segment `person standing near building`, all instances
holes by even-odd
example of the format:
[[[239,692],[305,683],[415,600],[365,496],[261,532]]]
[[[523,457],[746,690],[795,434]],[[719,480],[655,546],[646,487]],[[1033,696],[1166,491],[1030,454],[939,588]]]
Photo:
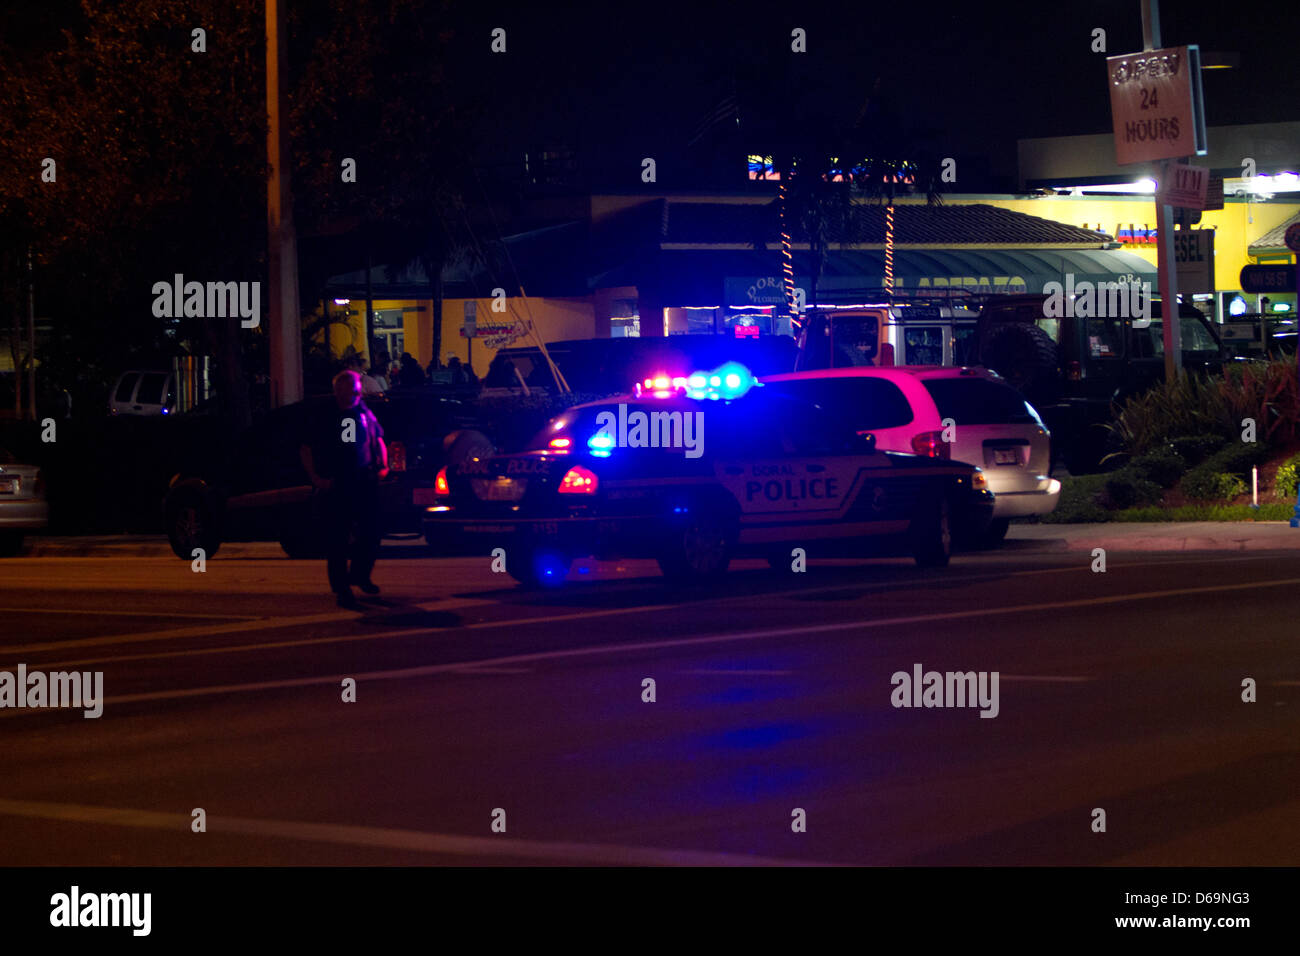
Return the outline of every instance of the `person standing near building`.
[[[388,473],[387,452],[382,429],[372,412],[361,402],[362,376],[348,369],[333,378],[335,406],[321,413],[300,449],[300,458],[315,490],[326,540],[328,581],[340,607],[355,609],[360,608],[351,587],[356,584],[365,594],[378,594],[380,589],[370,579],[378,553],[381,536],[378,483]]]

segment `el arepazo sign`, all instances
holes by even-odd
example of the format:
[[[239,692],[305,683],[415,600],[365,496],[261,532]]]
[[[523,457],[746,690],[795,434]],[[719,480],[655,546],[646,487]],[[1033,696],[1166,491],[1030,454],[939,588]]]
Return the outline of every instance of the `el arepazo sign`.
[[[1202,91],[1199,46],[1192,45],[1154,50],[1107,58],[1107,68],[1116,150],[1117,163],[1121,165],[1207,154]]]

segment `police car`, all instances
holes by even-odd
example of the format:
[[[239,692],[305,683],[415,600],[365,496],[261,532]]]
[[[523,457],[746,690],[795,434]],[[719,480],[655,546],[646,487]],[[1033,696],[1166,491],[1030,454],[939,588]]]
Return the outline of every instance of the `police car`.
[[[954,531],[977,533],[991,521],[994,498],[980,469],[966,464],[876,450],[873,438],[860,436],[813,405],[758,386],[744,368],[724,366],[710,373],[646,379],[633,393],[574,407],[554,419],[520,452],[473,459],[441,470],[437,479],[438,502],[426,511],[423,530],[430,540],[451,538],[474,553],[494,553],[513,577],[526,584],[562,582],[574,557],[654,557],[670,579],[708,579],[723,574],[733,556],[760,556],[788,570],[796,547],[809,557],[911,554],[919,566],[947,565]]]

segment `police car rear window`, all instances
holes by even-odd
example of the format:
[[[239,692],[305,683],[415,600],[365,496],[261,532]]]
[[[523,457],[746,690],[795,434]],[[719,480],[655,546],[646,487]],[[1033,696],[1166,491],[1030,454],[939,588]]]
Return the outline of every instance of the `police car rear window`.
[[[1022,396],[1009,386],[979,378],[934,378],[921,381],[934,400],[941,417],[950,418],[958,425],[1031,424],[1036,423]]]
[[[820,406],[825,412],[837,419],[850,421],[858,429],[877,429],[897,427],[910,423],[915,418],[907,398],[895,384],[883,378],[862,376],[854,377],[805,379],[771,383],[772,388]]]

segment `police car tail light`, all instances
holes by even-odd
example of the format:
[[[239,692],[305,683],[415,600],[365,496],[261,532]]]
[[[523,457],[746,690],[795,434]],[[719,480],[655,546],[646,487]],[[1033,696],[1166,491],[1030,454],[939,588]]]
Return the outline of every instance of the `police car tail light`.
[[[943,431],[929,431],[917,434],[913,436],[911,443],[914,454],[927,457],[951,459],[951,446],[943,440]]]
[[[450,495],[450,491],[447,476],[447,468],[444,467],[438,471],[435,480],[435,495]]]
[[[567,494],[596,494],[598,487],[598,478],[593,472],[583,466],[577,466],[568,470],[562,478],[558,491]]]

